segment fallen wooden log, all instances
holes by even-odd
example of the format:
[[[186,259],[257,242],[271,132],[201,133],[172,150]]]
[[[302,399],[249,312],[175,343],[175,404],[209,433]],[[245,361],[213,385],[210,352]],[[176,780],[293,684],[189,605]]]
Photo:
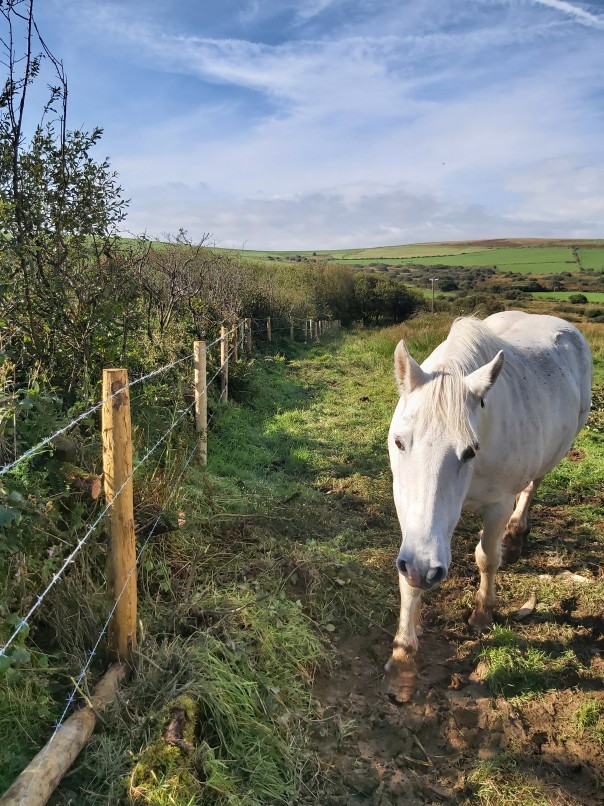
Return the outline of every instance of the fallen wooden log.
[[[0,799],[0,806],[44,806],[91,736],[97,721],[98,715],[115,697],[120,684],[128,676],[129,668],[126,663],[119,663],[112,666],[101,679],[95,688],[89,703],[67,719],[56,733],[23,771]]]

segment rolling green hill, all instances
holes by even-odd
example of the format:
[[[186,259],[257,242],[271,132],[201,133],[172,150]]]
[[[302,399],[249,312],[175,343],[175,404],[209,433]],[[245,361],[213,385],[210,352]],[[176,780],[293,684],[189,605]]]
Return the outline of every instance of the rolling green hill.
[[[349,265],[368,266],[378,262],[389,266],[409,264],[431,266],[459,266],[470,267],[495,266],[498,270],[524,274],[552,274],[577,271],[584,269],[604,270],[604,239],[593,240],[569,239],[498,239],[474,241],[429,243],[327,251],[278,251],[244,250],[241,255],[255,259],[262,258],[282,260],[328,260]]]

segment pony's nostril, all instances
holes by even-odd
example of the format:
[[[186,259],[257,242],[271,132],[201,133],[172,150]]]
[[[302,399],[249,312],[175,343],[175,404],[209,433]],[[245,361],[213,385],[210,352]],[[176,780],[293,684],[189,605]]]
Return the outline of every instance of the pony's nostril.
[[[401,574],[405,575],[407,572],[407,566],[406,562],[399,557],[397,560],[396,564],[398,569]]]
[[[435,585],[443,581],[446,575],[446,569],[442,567],[438,566],[429,570],[426,575],[426,580],[430,585]]]

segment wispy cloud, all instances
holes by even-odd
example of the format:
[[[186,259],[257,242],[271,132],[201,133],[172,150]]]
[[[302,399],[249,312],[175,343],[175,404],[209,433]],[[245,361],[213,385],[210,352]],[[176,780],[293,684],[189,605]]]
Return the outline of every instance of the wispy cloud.
[[[572,17],[577,21],[588,26],[604,30],[604,17],[592,13],[580,7],[565,0],[530,0],[539,5],[546,6],[550,8],[561,12]]]
[[[69,41],[82,40],[90,50],[100,49],[96,64],[103,71],[107,57],[98,43],[112,43],[112,60],[119,63],[121,83],[114,90],[121,139],[104,143],[133,202],[129,227],[157,232],[184,225],[192,231],[210,229],[219,241],[255,245],[329,246],[329,232],[338,245],[468,236],[472,233],[509,234],[576,234],[580,225],[597,235],[602,217],[597,184],[587,182],[591,168],[599,176],[604,113],[597,99],[604,90],[604,62],[593,14],[561,0],[466,0],[461,4],[431,0],[363,2],[317,0],[305,8],[314,14],[303,20],[298,2],[254,0],[231,22],[235,2],[207,0],[215,11],[186,24],[161,0],[133,0],[130,5],[88,0],[54,0]],[[167,92],[182,99],[178,109],[162,116]],[[147,97],[129,86],[130,71],[149,86]],[[566,6],[589,15],[581,21]],[[247,28],[240,22],[243,11],[250,16]]]

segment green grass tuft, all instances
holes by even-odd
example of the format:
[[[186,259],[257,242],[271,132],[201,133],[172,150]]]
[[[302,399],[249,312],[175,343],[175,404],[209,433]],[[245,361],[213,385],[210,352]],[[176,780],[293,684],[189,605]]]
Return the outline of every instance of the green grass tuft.
[[[520,638],[510,629],[496,625],[493,629],[487,646],[480,652],[479,657],[485,664],[484,679],[492,693],[510,698],[527,698],[541,694],[553,687],[563,678],[568,677],[569,672],[576,671],[577,661],[575,655],[570,649],[555,655],[531,645],[530,641]]]

